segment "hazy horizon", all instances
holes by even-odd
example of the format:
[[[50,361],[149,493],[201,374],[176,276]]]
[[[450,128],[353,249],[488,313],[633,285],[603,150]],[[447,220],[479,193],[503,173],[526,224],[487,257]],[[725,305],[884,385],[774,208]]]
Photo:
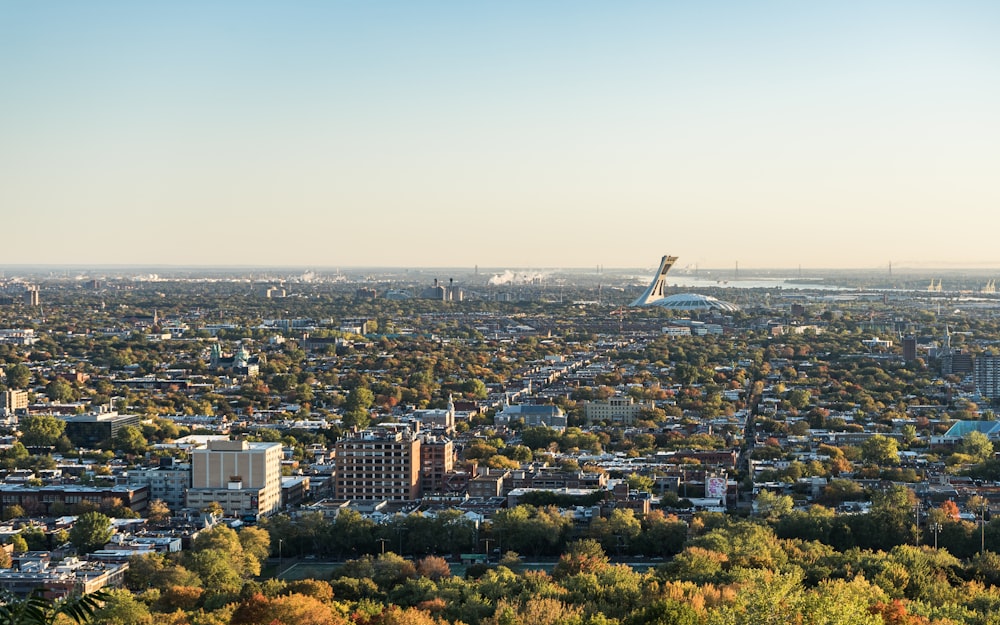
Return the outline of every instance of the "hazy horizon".
[[[654,267],[663,253],[679,256],[678,267],[805,270],[989,268],[1000,220],[1000,82],[994,80],[1000,49],[1000,5],[984,1],[832,3],[505,2],[146,2],[8,3],[0,29],[0,63],[6,92],[0,103],[0,202],[5,239],[0,266],[328,267]]]
[[[480,274],[504,270],[517,271],[560,271],[595,274],[629,272],[655,272],[657,264],[650,264],[631,267],[518,265],[512,264],[487,266],[441,265],[333,265],[327,266],[303,264],[270,265],[249,263],[215,264],[123,263],[0,263],[0,279],[4,272],[23,269],[84,272],[88,271],[111,270],[121,271],[154,269],[207,271],[214,270],[236,271],[260,270],[308,272],[373,271],[396,272],[459,271]],[[1000,263],[993,266],[893,266],[890,273],[888,266],[876,267],[806,267],[802,266],[774,267],[735,266],[725,267],[699,267],[678,265],[669,272],[668,276],[708,274],[724,274],[728,276],[748,274],[781,273],[792,279],[800,274],[836,273],[882,275],[969,272],[975,273],[1000,271]]]

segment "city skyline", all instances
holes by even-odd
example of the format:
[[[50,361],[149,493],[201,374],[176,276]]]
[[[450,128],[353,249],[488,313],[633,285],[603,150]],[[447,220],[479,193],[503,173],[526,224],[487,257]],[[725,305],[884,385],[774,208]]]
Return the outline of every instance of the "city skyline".
[[[679,266],[762,268],[990,267],[1000,262],[990,255],[1000,190],[989,177],[1000,168],[1000,84],[993,77],[1000,7],[982,2],[810,6],[787,2],[709,4],[560,2],[469,5],[454,3],[193,3],[58,2],[8,5],[0,32],[0,63],[8,96],[0,101],[0,192],[5,238],[0,265],[64,265],[382,267],[649,267],[664,253],[680,256]]]

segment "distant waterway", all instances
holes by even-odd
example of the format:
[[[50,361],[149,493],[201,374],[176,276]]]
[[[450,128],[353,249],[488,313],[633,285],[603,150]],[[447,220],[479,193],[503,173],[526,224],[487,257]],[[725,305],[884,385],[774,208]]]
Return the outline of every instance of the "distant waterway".
[[[854,290],[848,287],[831,284],[825,281],[817,281],[805,279],[799,280],[792,278],[752,278],[742,279],[736,278],[714,279],[697,276],[679,275],[668,275],[666,281],[670,287],[704,288],[771,289],[825,290],[830,291]]]

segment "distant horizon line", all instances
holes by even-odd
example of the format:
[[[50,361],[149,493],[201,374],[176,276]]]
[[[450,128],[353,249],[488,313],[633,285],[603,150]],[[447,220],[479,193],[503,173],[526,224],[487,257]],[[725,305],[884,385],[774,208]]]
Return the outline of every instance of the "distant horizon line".
[[[573,265],[366,265],[332,265],[286,264],[262,265],[250,264],[182,264],[160,263],[98,263],[90,264],[68,263],[0,263],[0,271],[34,269],[73,270],[79,271],[104,269],[127,270],[133,269],[262,270],[283,270],[337,272],[347,270],[417,270],[421,271],[440,270],[494,271],[537,270],[608,271],[656,270],[656,264],[641,266]],[[713,267],[691,266],[675,267],[671,274],[680,275],[689,275],[693,273],[748,271],[816,272],[823,271],[883,273],[889,275],[895,272],[922,271],[991,270],[1000,269],[1000,261],[991,263],[975,264],[898,264],[875,266],[857,266],[849,267],[793,265],[789,266],[758,266],[737,264]]]

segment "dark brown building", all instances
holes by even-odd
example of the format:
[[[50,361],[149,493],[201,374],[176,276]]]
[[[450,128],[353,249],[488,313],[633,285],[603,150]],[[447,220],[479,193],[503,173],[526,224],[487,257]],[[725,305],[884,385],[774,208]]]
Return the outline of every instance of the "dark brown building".
[[[421,495],[444,492],[446,476],[453,470],[454,465],[455,453],[452,441],[446,437],[421,436],[420,453],[420,489]]]
[[[60,503],[65,507],[62,513],[72,514],[74,505],[86,502],[94,505],[101,510],[108,510],[120,504],[140,514],[145,512],[148,504],[149,490],[148,486],[134,486],[118,485],[111,487],[93,487],[70,485],[34,487],[22,484],[0,484],[0,514],[6,513],[8,507],[18,505],[30,516],[41,516],[53,514],[53,504]]]

